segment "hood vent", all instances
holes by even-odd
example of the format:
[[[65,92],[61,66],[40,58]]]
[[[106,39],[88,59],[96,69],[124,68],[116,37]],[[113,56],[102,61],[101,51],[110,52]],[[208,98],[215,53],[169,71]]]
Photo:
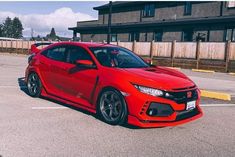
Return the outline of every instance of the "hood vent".
[[[157,70],[154,68],[147,68],[149,69],[145,69],[145,71],[155,72]]]

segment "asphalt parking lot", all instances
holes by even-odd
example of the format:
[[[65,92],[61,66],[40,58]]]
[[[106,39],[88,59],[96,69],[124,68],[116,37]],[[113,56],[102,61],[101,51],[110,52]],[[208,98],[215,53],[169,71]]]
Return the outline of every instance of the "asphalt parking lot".
[[[5,54],[0,54],[0,156],[4,157],[21,156],[101,156],[175,156],[201,156],[214,156],[212,157],[220,156],[233,157],[235,153],[235,104],[230,102],[207,99],[203,99],[201,105],[205,115],[200,119],[186,124],[174,127],[146,129],[141,129],[130,126],[111,126],[99,120],[93,115],[78,109],[72,108],[63,104],[40,98],[32,98],[25,93],[25,88],[21,78],[24,77],[24,71],[27,64],[27,60],[26,56],[22,56]]]

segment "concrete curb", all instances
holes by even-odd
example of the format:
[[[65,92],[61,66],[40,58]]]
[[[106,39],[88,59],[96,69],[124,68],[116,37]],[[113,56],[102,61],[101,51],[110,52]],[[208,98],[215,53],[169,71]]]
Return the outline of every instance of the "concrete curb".
[[[205,90],[201,90],[201,96],[203,97],[212,98],[216,99],[223,100],[231,101],[231,94],[219,92],[209,91]]]
[[[168,68],[176,70],[180,70],[182,68],[176,67],[166,67]]]
[[[211,73],[215,73],[215,71],[210,70],[196,69],[192,69],[193,72],[198,72]]]
[[[230,75],[234,75],[235,77],[235,73],[229,73]]]

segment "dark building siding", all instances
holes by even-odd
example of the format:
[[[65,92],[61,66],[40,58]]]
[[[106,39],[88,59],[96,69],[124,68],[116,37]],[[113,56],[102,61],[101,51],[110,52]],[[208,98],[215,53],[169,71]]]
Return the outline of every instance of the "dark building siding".
[[[120,7],[113,7],[112,16],[112,20],[113,28],[115,24],[116,25],[120,25],[120,29],[112,28],[112,33],[117,35],[117,40],[124,41],[129,41],[130,35],[132,33],[139,33],[139,41],[151,41],[155,39],[155,32],[162,31],[161,41],[173,41],[171,40],[183,41],[188,37],[186,32],[192,32],[189,38],[193,41],[200,39],[203,41],[223,41],[227,38],[225,38],[226,29],[231,28],[235,28],[235,24],[227,22],[202,23],[184,24],[175,26],[174,24],[166,26],[157,25],[142,27],[135,27],[135,25],[148,22],[152,22],[153,23],[161,21],[163,22],[168,21],[172,21],[183,20],[187,21],[189,19],[206,19],[223,17],[235,15],[235,8],[227,8],[227,2],[192,2],[191,9],[191,14],[185,16],[185,6],[186,2],[127,2],[125,6],[125,4]],[[107,39],[106,29],[108,21],[108,10],[107,6],[102,8],[98,9],[99,13],[98,20],[94,21],[82,22],[78,22],[77,27],[74,31],[81,34],[82,41],[91,41],[101,42]],[[143,17],[143,9],[145,4],[154,4],[155,8],[153,17]],[[92,29],[90,28],[85,30],[84,27],[88,26],[92,26],[96,25],[98,26]],[[124,28],[122,24],[130,24],[130,26]],[[161,34],[159,32],[158,36]]]
[[[231,15],[235,15],[235,8],[228,8],[227,5],[228,2],[221,2],[223,3],[222,6],[223,6],[222,9],[222,15],[224,16]]]

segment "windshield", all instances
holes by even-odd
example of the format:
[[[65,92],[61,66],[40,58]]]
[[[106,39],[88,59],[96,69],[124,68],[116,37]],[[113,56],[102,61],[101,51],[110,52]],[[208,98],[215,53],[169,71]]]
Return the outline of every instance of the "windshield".
[[[99,62],[104,66],[109,67],[128,68],[140,68],[149,67],[149,65],[143,61],[140,57],[136,55],[132,52],[124,48],[118,47],[93,47],[89,49],[94,53],[94,54]]]

